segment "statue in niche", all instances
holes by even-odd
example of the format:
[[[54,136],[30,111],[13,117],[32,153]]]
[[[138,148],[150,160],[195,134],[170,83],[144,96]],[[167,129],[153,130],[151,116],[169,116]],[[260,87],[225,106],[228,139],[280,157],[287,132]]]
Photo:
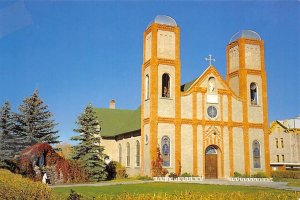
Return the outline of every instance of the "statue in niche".
[[[214,77],[210,77],[208,81],[208,88],[210,93],[214,93],[215,89],[215,78]]]

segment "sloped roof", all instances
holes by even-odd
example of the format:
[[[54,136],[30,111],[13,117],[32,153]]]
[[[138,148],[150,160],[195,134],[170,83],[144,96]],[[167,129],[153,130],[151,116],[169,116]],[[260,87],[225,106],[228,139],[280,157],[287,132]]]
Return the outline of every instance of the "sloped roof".
[[[198,78],[195,79],[182,85],[181,86],[181,92],[187,91]]]
[[[122,134],[139,130],[141,129],[141,113],[140,106],[138,109],[134,110],[115,109],[103,108],[94,108],[94,109],[99,120],[101,125],[101,131],[100,133],[102,137],[113,137]]]

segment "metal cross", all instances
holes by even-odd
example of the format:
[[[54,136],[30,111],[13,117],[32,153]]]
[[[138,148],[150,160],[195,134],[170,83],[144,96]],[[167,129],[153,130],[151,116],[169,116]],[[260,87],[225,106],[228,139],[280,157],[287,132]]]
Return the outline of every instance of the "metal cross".
[[[213,62],[217,61],[213,58],[212,59],[212,55],[210,54],[207,56],[209,57],[204,59],[209,62],[209,67],[212,63],[213,60]]]

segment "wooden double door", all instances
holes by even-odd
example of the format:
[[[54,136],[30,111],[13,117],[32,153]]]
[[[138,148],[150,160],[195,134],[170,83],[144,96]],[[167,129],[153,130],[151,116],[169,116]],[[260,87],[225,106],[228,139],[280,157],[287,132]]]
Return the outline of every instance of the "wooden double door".
[[[205,178],[208,179],[217,179],[218,177],[217,170],[218,172],[217,161],[217,154],[206,154],[205,157]]]

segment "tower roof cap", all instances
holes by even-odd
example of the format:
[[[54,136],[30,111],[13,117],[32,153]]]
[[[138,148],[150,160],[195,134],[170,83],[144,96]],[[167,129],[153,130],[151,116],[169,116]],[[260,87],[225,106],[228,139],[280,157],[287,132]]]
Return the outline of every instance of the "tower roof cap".
[[[240,38],[246,38],[250,39],[261,40],[261,39],[260,35],[256,32],[252,30],[242,30],[238,32],[233,35],[230,40],[229,43],[231,43],[238,40]]]
[[[157,15],[154,20],[154,21],[151,21],[149,25],[148,26],[148,27],[154,22],[154,23],[166,25],[171,26],[177,26],[177,24],[175,20],[171,17],[166,15]]]

